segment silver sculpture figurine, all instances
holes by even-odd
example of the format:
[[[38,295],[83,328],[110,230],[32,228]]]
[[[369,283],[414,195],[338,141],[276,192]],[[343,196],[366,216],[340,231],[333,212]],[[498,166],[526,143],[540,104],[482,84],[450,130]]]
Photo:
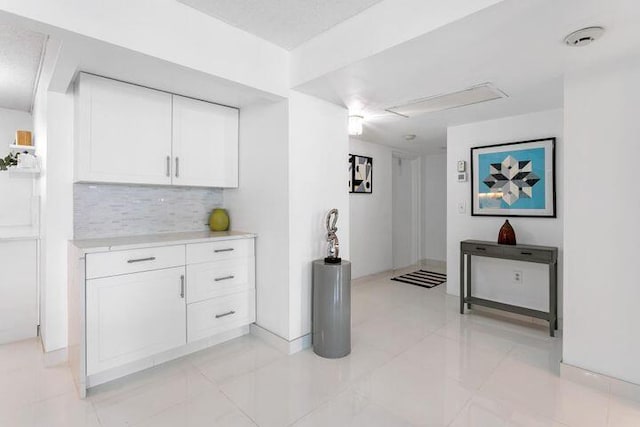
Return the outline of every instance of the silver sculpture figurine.
[[[327,263],[337,264],[341,262],[341,258],[339,258],[339,242],[338,238],[336,234],[337,230],[336,224],[338,219],[338,209],[333,208],[329,211],[326,216],[327,241],[328,243],[327,256],[324,261]]]

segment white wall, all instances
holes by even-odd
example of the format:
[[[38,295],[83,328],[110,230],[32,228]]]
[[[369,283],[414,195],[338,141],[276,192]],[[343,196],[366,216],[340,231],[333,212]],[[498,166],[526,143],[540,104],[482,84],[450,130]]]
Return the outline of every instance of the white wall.
[[[32,197],[38,194],[34,188],[32,176],[15,175],[5,171],[0,173],[0,200],[6,201],[11,200],[11,206],[0,208],[0,238],[14,236],[30,236],[38,233],[37,204]],[[4,158],[10,152],[9,145],[14,143],[16,130],[32,130],[33,126],[32,114],[22,111],[0,108],[0,158]]]
[[[289,100],[289,203],[290,221],[289,225],[290,293],[290,323],[289,340],[311,333],[311,261],[326,256],[326,239],[325,216],[330,209],[338,208],[340,217],[337,224],[340,241],[340,256],[349,259],[350,255],[349,244],[349,197],[347,185],[348,134],[347,129],[347,110],[316,98],[292,91]]]
[[[638,337],[637,315],[640,292],[637,263],[638,253],[640,205],[637,188],[637,161],[640,157],[640,124],[637,113],[637,105],[640,98],[640,60],[636,58],[608,64],[598,68],[568,74],[565,79],[566,194],[564,201],[565,216],[565,291],[563,362],[640,384],[640,341]]]
[[[27,112],[12,109],[0,108],[0,157],[5,157],[9,152],[9,145],[14,143],[16,130],[32,130],[33,126],[33,120],[31,114]]]
[[[350,253],[352,265],[352,279],[392,269],[393,256],[391,243],[392,239],[392,179],[391,174],[392,148],[386,146],[350,138],[349,143],[349,153],[373,157],[373,194],[357,194],[353,193],[349,195],[350,213],[349,217],[350,227]]]
[[[422,231],[423,235],[422,240],[422,259],[441,261],[446,261],[447,187],[446,154],[439,154],[437,155],[427,155],[422,157]]]
[[[266,329],[284,338],[289,337],[289,231],[288,132],[288,100],[279,103],[245,108],[240,111],[239,188],[224,190],[225,207],[229,210],[232,229],[255,232],[258,236],[256,243],[257,324]]]
[[[515,230],[518,243],[560,247],[559,272],[559,298],[562,294],[563,242],[563,195],[564,160],[563,115],[562,109],[536,113],[448,128],[447,155],[447,272],[449,279],[447,283],[447,293],[459,295],[459,241],[467,239],[496,241],[499,229],[506,219],[502,217],[471,217],[470,212],[470,180],[460,184],[456,178],[456,164],[458,160],[470,161],[470,147],[551,137],[556,137],[556,170],[557,218],[508,218]],[[474,295],[542,310],[548,309],[548,272],[547,265],[476,257],[472,266]],[[513,284],[512,275],[515,270],[523,272],[523,284]],[[458,201],[466,203],[466,214],[459,214],[457,210]],[[560,300],[558,312],[561,318],[562,308]]]

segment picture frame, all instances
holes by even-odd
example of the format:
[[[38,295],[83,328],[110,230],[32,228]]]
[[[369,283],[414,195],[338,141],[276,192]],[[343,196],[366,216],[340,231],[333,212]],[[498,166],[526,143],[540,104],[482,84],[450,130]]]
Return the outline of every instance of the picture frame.
[[[373,157],[351,154],[349,154],[349,193],[371,194],[373,189]]]
[[[556,188],[555,153],[556,137],[473,147],[470,151],[471,161],[471,216],[527,217],[556,218]]]

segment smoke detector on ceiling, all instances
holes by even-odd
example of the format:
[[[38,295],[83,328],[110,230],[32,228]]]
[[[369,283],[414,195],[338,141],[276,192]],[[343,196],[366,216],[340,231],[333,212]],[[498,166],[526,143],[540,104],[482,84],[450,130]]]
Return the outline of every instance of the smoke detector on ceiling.
[[[598,26],[594,26],[581,29],[574,32],[565,37],[564,42],[568,45],[574,47],[581,47],[586,46],[590,44],[598,39],[604,34],[605,30],[603,27]]]

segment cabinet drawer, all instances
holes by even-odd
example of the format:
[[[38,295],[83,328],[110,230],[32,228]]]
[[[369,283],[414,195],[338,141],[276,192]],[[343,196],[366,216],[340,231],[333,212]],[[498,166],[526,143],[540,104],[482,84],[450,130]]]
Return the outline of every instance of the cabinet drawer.
[[[496,246],[490,245],[474,244],[464,243],[463,248],[466,251],[471,253],[475,255],[485,256],[489,256],[499,255],[503,253],[503,248]]]
[[[211,298],[254,289],[255,285],[255,262],[253,257],[249,258],[238,258],[206,263],[195,264],[187,266],[187,303],[196,302]]]
[[[178,246],[169,246],[110,252],[90,254],[86,255],[86,279],[111,276],[180,266],[185,265],[185,248],[183,244]]]
[[[515,257],[525,261],[529,260],[535,262],[535,261],[542,262],[551,262],[553,257],[553,253],[549,251],[540,250],[534,249],[519,249],[513,253]]]
[[[231,329],[249,324],[255,322],[255,291],[251,290],[246,292],[225,296],[190,304],[187,307],[187,338],[188,342],[196,341]]]
[[[254,256],[254,243],[253,239],[238,239],[234,240],[229,240],[195,244],[188,244],[186,252],[187,256],[187,264],[192,264],[219,261],[229,259],[250,257]]]

